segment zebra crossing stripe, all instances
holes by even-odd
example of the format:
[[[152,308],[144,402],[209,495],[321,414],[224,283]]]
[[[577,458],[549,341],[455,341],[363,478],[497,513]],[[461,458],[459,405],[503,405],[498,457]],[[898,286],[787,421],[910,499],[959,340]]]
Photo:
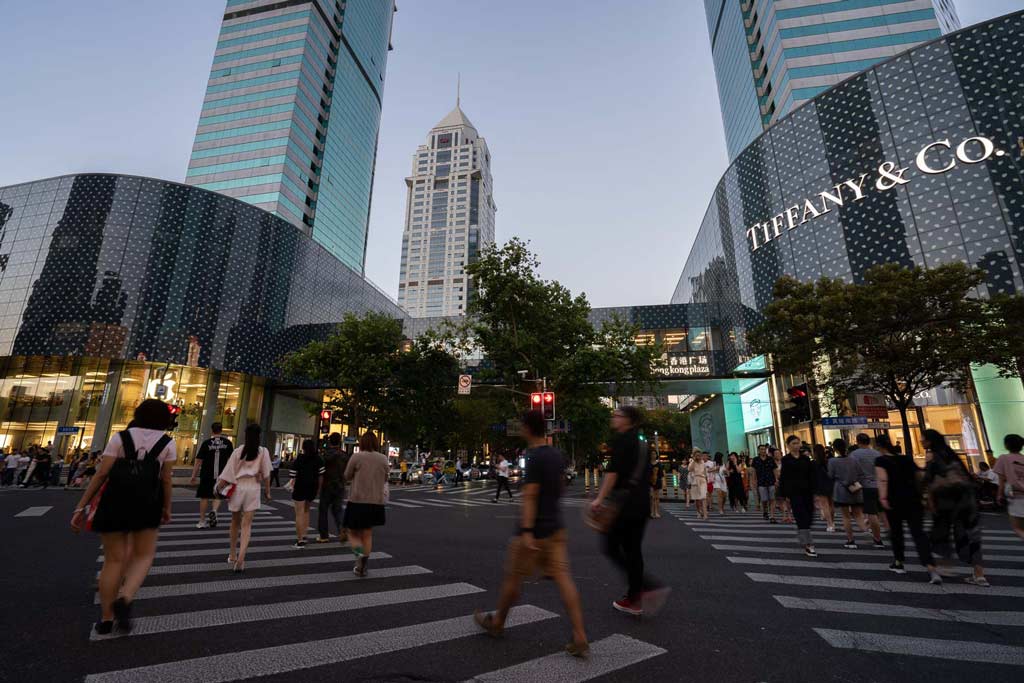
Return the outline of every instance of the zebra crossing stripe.
[[[406,502],[401,502],[393,500],[389,500],[388,505],[391,506],[391,505],[403,508],[418,508],[423,506],[418,504],[414,504]]]
[[[769,543],[788,543],[795,542],[796,535],[794,528],[791,538],[759,537],[755,536],[711,535],[700,535],[699,537],[706,540]],[[1024,544],[1015,544],[1011,545],[983,542],[983,549],[1015,552],[1024,552]],[[841,545],[846,542],[844,538],[822,538],[819,537],[815,539],[814,545]],[[1024,561],[1024,554],[1020,556]]]
[[[712,544],[713,549],[740,552],[781,554],[793,554],[804,555],[803,548],[772,547],[757,545]],[[893,558],[890,550],[832,548],[819,552],[819,555],[833,556],[838,555],[851,555]],[[1024,563],[1024,556],[1018,555],[997,555],[985,554],[984,559],[987,566],[990,562]]]
[[[1024,597],[1024,587],[1002,586],[993,586],[986,588],[965,584],[945,583],[939,587],[928,584],[893,581],[869,581],[854,579],[797,575],[785,575],[748,572],[747,577],[758,583],[773,583],[794,586],[817,587],[892,593],[938,594],[953,594],[980,597],[992,596],[1015,597]]]
[[[311,565],[350,562],[355,561],[355,556],[349,553],[334,555],[310,555],[297,550],[295,556],[284,558],[261,560],[246,560],[246,569],[271,568],[302,565]],[[231,566],[222,561],[211,563],[160,565],[152,567],[147,575],[167,575],[212,572],[226,572]],[[370,554],[370,559],[391,559],[390,554],[375,551]]]
[[[177,538],[187,536],[192,536],[208,538],[215,537],[227,540],[230,524],[220,524],[214,529],[208,528],[198,529],[193,525],[186,529],[165,531],[166,527],[162,527],[159,536],[158,545],[164,544],[164,538]],[[294,529],[295,523],[291,521],[282,520],[283,521],[269,522],[257,526],[254,522],[254,528],[271,533],[281,531],[285,529]],[[315,527],[310,527],[309,531],[316,531]]]
[[[13,516],[15,517],[39,517],[47,513],[54,506],[34,506],[26,509]]]
[[[340,547],[347,547],[347,544],[334,543],[318,544],[314,543],[307,545],[303,550],[295,549],[290,545],[256,546],[250,545],[247,551],[247,555],[255,553],[307,552],[318,550],[333,549]],[[228,550],[228,540],[224,539],[224,548],[187,550],[157,551],[154,556],[157,559],[179,558],[213,556],[222,555]],[[262,540],[260,536],[254,535],[251,542],[258,542]],[[103,555],[97,557],[97,562],[103,562]]]
[[[790,524],[773,526],[757,524],[729,524],[699,523],[684,522],[688,528],[697,531],[721,533],[747,533],[772,534],[791,533],[795,526]],[[985,537],[995,542],[1002,542],[1014,540],[1015,535],[1013,531],[997,530],[983,530]],[[812,526],[812,531],[816,532],[827,533],[825,526],[816,524]],[[908,529],[903,533],[908,539],[911,535]],[[842,533],[841,526],[837,526],[837,531],[832,533]],[[857,531],[858,535],[869,533]],[[1016,545],[1024,547],[1024,543]]]
[[[884,562],[873,563],[863,562],[831,562],[823,561],[741,557],[727,556],[726,558],[730,563],[763,566],[790,567],[853,571],[890,571]],[[989,567],[985,569],[986,575],[999,576],[1024,577],[1024,570],[995,567]],[[958,574],[965,575],[972,573],[972,569],[967,567],[954,567],[946,570]],[[906,571],[924,573],[928,571],[925,567],[917,566],[906,566]]]
[[[448,598],[484,592],[486,590],[467,583],[461,582],[432,586],[293,601],[176,613],[150,617],[140,617],[133,620],[133,629],[129,637],[183,631],[244,623],[327,614],[382,606]],[[90,640],[104,639],[93,631]],[[201,676],[197,680],[208,680]]]
[[[218,581],[206,581],[188,584],[175,584],[156,586],[144,586],[137,591],[134,600],[184,596],[234,591],[240,589],[257,589],[299,585],[307,585],[400,577],[433,573],[429,570],[415,565],[397,567],[375,568],[367,578],[363,579],[348,571],[333,572],[239,579],[235,578]],[[94,599],[94,604],[99,604],[98,596]]]
[[[987,664],[1004,664],[1016,666],[1024,666],[1024,647],[980,642],[900,636],[897,635],[815,628],[814,631],[832,646],[837,648],[944,659],[981,662]]]
[[[562,652],[535,659],[474,677],[469,681],[491,683],[551,680],[561,683],[573,683],[587,681],[666,653],[666,649],[620,634],[615,634],[590,644],[590,655],[587,660],[579,660]]]
[[[87,675],[84,683],[164,683],[168,681],[201,680],[205,683],[219,683],[282,674],[440,643],[479,634],[480,630],[470,615],[443,620],[320,640],[299,642],[238,652],[232,652],[123,670]],[[555,618],[556,614],[531,605],[515,606],[509,613],[506,629]]]
[[[829,600],[775,595],[774,598],[783,606],[790,609],[796,609],[889,617],[931,620],[1001,626],[1024,626],[1024,612],[1016,611],[959,610],[926,608],[889,604]]]
[[[222,545],[229,543],[229,538],[227,534],[220,534],[216,537],[210,536],[200,539],[174,539],[166,540],[161,538],[158,542],[158,547],[162,548],[170,546],[207,545],[213,544]],[[252,540],[269,541],[291,540],[296,538],[294,531],[292,534],[272,535],[262,535]],[[283,530],[273,530],[275,531],[284,531]]]

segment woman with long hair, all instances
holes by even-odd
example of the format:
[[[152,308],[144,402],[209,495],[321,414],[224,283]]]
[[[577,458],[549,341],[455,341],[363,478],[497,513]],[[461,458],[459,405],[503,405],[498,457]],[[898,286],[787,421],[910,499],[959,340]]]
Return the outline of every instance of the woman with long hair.
[[[782,513],[783,518],[781,523],[796,523],[793,517],[789,499],[779,493],[782,486],[782,461],[784,454],[782,450],[774,447],[769,450],[775,464],[776,482],[776,502],[778,510]]]
[[[704,452],[694,448],[688,468],[688,478],[690,499],[695,502],[698,517],[707,520],[708,516],[707,499],[707,482],[708,476]]]
[[[730,507],[733,512],[739,511],[746,512],[746,499],[744,487],[744,475],[739,461],[739,457],[735,452],[731,452],[728,457],[727,471],[726,476]]]
[[[367,562],[372,549],[373,527],[385,525],[385,507],[389,467],[387,456],[379,452],[378,440],[372,432],[368,431],[359,438],[359,451],[353,454],[346,468],[345,479],[351,483],[343,523],[347,531],[356,561],[353,571],[357,576],[363,577],[367,576]]]
[[[824,446],[820,444],[814,444],[812,448],[815,468],[815,498],[819,512],[826,525],[826,530],[830,533],[835,532],[833,499],[834,491],[834,483],[828,472],[828,466],[829,456]]]
[[[295,478],[291,497],[294,502],[296,535],[297,539],[295,548],[300,549],[306,546],[305,538],[309,527],[309,515],[311,502],[317,499],[322,485],[325,465],[323,460],[317,452],[316,443],[312,440],[308,439],[302,442],[301,453],[291,465]]]
[[[930,541],[935,553],[946,559],[951,558],[954,551],[963,562],[973,566],[974,574],[964,579],[968,584],[984,587],[989,587],[982,563],[982,529],[975,496],[975,490],[969,473],[957,454],[949,447],[943,435],[933,429],[926,429],[923,434],[924,445],[931,457],[926,466],[923,482],[926,489],[933,520]],[[950,543],[951,533],[955,543]]]
[[[857,549],[853,528],[853,522],[855,518],[861,531],[865,531],[867,526],[862,514],[863,498],[858,481],[857,462],[848,456],[846,442],[841,439],[837,439],[831,443],[836,456],[828,461],[827,468],[827,473],[834,483],[833,488],[833,496],[834,504],[840,508],[846,538],[845,549]]]
[[[727,473],[724,464],[724,455],[720,452],[716,452],[714,456],[714,461],[712,479],[709,487],[711,490],[720,515],[725,515],[725,504],[728,492]]]
[[[144,581],[153,562],[159,526],[170,522],[173,466],[177,457],[174,441],[166,433],[171,423],[169,407],[158,399],[146,399],[135,409],[134,418],[126,430],[112,436],[104,451],[98,468],[73,513],[70,526],[77,533],[84,525],[86,508],[103,485],[107,484],[96,508],[91,529],[100,533],[103,547],[103,564],[98,583],[102,618],[94,626],[97,635],[109,635],[116,624],[118,632],[127,633],[132,629],[131,609],[134,596]]]
[[[262,431],[260,425],[253,423],[246,428],[243,445],[234,450],[219,478],[215,488],[222,493],[226,485],[234,485],[229,496],[228,507],[232,515],[230,530],[230,546],[228,560],[236,574],[244,571],[246,553],[251,537],[252,520],[261,503],[260,492],[261,484],[265,489],[266,499],[271,501],[270,484],[271,464],[269,451],[260,445]]]

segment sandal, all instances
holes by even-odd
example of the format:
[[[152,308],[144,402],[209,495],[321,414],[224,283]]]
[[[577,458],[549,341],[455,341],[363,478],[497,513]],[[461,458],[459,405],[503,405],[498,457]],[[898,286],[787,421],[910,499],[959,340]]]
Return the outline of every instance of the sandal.
[[[493,638],[500,638],[503,634],[503,628],[496,625],[494,621],[494,615],[491,613],[483,613],[478,610],[474,612],[474,620],[477,625]]]
[[[965,583],[976,586],[981,587],[990,587],[991,585],[984,576],[979,577],[973,576],[969,576],[964,579]]]
[[[590,650],[589,643],[585,642],[581,643],[571,642],[565,646],[565,651],[572,656],[578,658],[585,659],[589,656]]]

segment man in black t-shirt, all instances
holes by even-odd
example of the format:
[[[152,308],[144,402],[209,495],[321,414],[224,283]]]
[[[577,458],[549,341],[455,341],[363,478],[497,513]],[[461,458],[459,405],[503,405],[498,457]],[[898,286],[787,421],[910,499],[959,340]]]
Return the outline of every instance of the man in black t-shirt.
[[[522,502],[520,523],[508,546],[504,578],[496,612],[490,613],[476,612],[474,616],[478,625],[494,637],[501,635],[509,611],[519,597],[522,582],[539,570],[545,577],[554,579],[573,627],[573,640],[565,648],[572,656],[585,657],[589,652],[579,595],[569,570],[566,533],[560,503],[563,488],[564,456],[559,450],[547,445],[545,420],[541,411],[530,411],[523,416],[522,424],[529,448],[526,453],[526,471],[521,493]]]
[[[318,543],[326,543],[330,541],[329,528],[330,517],[334,519],[339,541],[343,543],[347,542],[347,534],[342,526],[343,516],[343,505],[345,493],[345,481],[344,474],[351,456],[343,447],[341,433],[335,432],[328,437],[328,444],[323,453],[324,462],[323,483],[321,489],[318,510]]]
[[[222,434],[222,423],[216,422],[211,425],[211,437],[203,442],[197,452],[190,483],[195,484],[198,473],[199,479],[196,496],[199,500],[199,520],[195,528],[200,529],[208,527],[213,528],[217,526],[217,512],[222,501],[214,490],[215,483],[228,461],[233,450],[233,443]],[[208,505],[212,508],[207,511]]]
[[[623,406],[614,411],[611,423],[615,434],[611,443],[612,457],[597,496],[590,506],[595,515],[613,491],[624,497],[618,517],[605,534],[605,554],[619,567],[626,572],[628,579],[628,590],[625,596],[613,602],[614,609],[633,615],[651,614],[660,609],[670,590],[652,577],[645,574],[642,547],[643,536],[650,512],[650,480],[651,464],[646,444],[639,439],[640,411],[632,406]]]

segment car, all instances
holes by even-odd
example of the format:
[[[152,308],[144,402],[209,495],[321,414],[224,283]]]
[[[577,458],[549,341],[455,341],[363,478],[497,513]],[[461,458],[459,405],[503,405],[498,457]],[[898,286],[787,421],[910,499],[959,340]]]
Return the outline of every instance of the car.
[[[566,467],[564,471],[565,482],[570,485],[577,475],[576,471],[571,467]]]
[[[488,479],[492,477],[492,472],[493,468],[489,465],[485,464],[481,464],[476,468],[478,472],[478,479]]]
[[[389,470],[388,479],[389,483],[396,483],[401,481],[401,471],[399,467],[394,467]]]
[[[418,465],[414,465],[409,468],[407,476],[407,483],[419,483],[423,481],[423,468]]]
[[[473,481],[477,480],[481,478],[481,472],[479,468],[474,466],[465,470],[464,469],[465,477],[470,480]]]

